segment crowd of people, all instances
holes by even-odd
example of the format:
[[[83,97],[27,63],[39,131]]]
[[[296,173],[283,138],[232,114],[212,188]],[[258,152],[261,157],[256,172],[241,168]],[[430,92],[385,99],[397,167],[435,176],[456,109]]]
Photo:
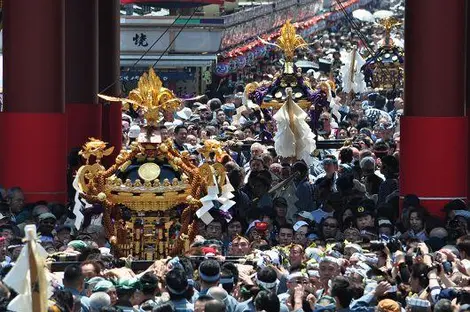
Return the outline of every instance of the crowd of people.
[[[400,136],[399,119],[405,104],[399,91],[372,90],[352,95],[341,91],[341,78],[337,69],[341,66],[341,53],[361,44],[361,39],[346,23],[315,36],[310,51],[299,54],[297,58],[315,61],[330,57],[336,89],[337,112],[326,109],[320,115],[317,140],[343,140],[344,146],[337,149],[319,149],[312,154],[312,166],[295,159],[278,157],[273,146],[276,123],[265,115],[274,113],[254,105],[245,106],[243,95],[244,85],[235,86],[220,97],[187,101],[185,107],[172,116],[166,116],[166,121],[159,129],[162,140],[171,139],[178,150],[188,151],[195,164],[201,164],[198,148],[208,139],[221,140],[230,157],[223,162],[235,194],[229,218],[215,209],[211,212],[213,220],[208,224],[198,220],[198,235],[186,252],[178,257],[159,259],[143,272],[131,270],[132,259],[119,259],[115,257],[102,224],[102,206],[83,207],[84,220],[79,229],[75,227],[75,216],[71,208],[60,204],[44,202],[29,203],[21,188],[0,189],[0,279],[4,278],[15,264],[22,250],[25,225],[35,224],[40,235],[40,243],[49,254],[47,276],[54,290],[49,300],[49,311],[125,311],[268,312],[291,311],[342,312],[346,311],[413,312],[453,312],[470,310],[470,210],[464,201],[455,200],[442,207],[445,218],[434,217],[421,204],[418,196],[411,194],[404,197],[401,208],[398,188]],[[128,146],[137,139],[146,122],[138,112],[123,114],[123,145]],[[0,283],[0,311],[8,311],[7,306],[18,294],[5,283]],[[368,33],[368,46],[377,47],[382,37],[380,27],[367,26],[362,30]],[[305,73],[312,83],[332,77],[313,70]],[[247,78],[248,82],[268,79],[279,67],[273,62],[271,72]],[[52,261],[72,261],[62,272],[51,272]]]

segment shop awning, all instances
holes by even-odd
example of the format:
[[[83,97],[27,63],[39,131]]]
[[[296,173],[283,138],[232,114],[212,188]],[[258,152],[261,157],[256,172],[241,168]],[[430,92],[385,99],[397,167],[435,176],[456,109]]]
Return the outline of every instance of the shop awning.
[[[217,60],[217,56],[214,54],[183,54],[179,55],[166,55],[161,58],[156,67],[157,68],[173,68],[196,67],[206,67],[210,66]],[[136,61],[140,59],[140,55],[128,54],[121,54],[120,61],[121,59],[121,67],[128,67],[132,66]],[[158,59],[161,55],[146,55],[143,59],[139,61],[137,67],[148,67],[153,65]]]

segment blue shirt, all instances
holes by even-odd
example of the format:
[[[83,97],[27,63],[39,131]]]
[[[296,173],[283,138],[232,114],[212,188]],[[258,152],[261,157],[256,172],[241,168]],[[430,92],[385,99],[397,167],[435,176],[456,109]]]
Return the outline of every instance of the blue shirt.
[[[297,211],[313,211],[315,208],[314,200],[313,195],[313,185],[311,185],[307,178],[303,179],[300,183],[296,185],[296,194],[295,194],[298,199],[298,200],[295,204],[297,208]]]
[[[185,299],[182,299],[178,300],[174,300],[170,301],[173,303],[176,312],[193,312],[194,310],[194,305],[187,300]]]

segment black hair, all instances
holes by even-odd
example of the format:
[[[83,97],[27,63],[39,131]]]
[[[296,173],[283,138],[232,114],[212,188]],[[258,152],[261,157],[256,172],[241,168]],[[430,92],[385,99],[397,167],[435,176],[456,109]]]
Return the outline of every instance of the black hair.
[[[57,289],[51,298],[56,304],[59,307],[64,311],[71,311],[73,307],[74,303],[74,298],[71,292],[67,290],[61,290]]]
[[[23,192],[22,188],[17,186],[13,187],[9,189],[8,188],[7,195],[7,199],[12,199],[12,198],[16,192]]]
[[[214,111],[221,108],[222,104],[221,100],[217,98],[212,98],[214,99],[210,99],[207,104],[208,104],[212,112],[213,111]]]
[[[465,252],[466,256],[469,257],[470,255],[470,235],[465,235],[459,238],[458,239],[456,243],[456,247],[461,251]]]
[[[428,216],[428,213],[426,209],[422,207],[415,207],[411,209],[410,209],[408,213],[408,223],[410,219],[412,214],[415,213],[416,213],[418,217],[422,220],[423,224],[424,227]]]
[[[261,310],[272,312],[279,312],[280,310],[280,303],[279,299],[275,293],[267,291],[260,291],[257,295],[254,301],[254,304],[257,311],[263,311]]]
[[[288,229],[293,231],[293,225],[288,223],[284,224],[279,226],[279,232],[280,234],[280,230],[283,229]]]
[[[257,274],[258,281],[259,280],[266,283],[272,283],[276,281],[277,279],[277,274],[275,270],[271,267],[263,267],[262,270],[261,268]]]
[[[184,125],[179,125],[175,127],[174,132],[175,134],[180,133],[178,132],[182,129],[186,129],[186,131],[188,130],[186,126]]]
[[[140,279],[141,289],[144,295],[154,295],[156,291],[158,288],[158,279],[156,275],[150,272],[146,272]]]
[[[386,98],[384,96],[380,95],[378,95],[375,101],[375,103],[374,107],[378,109],[383,109],[386,103]]]
[[[381,178],[375,174],[370,174],[372,175],[368,175],[365,177],[366,183],[370,183],[371,185],[371,190],[370,195],[374,194],[378,194],[380,186],[383,181],[382,178]]]
[[[214,299],[212,296],[206,295],[200,295],[196,301],[203,302],[207,302]]]
[[[210,276],[215,276],[220,274],[220,269],[221,271],[220,265],[216,260],[212,260],[211,259],[203,261],[199,267],[199,272],[205,275]]]
[[[97,260],[95,260],[96,258],[94,259],[88,259],[81,263],[80,264],[81,268],[82,267],[86,265],[91,264],[93,267],[94,273],[96,273],[96,275],[99,275],[102,269],[104,269],[105,268],[101,266]]]
[[[421,287],[424,288],[428,287],[429,283],[428,275],[429,271],[429,269],[427,265],[423,263],[416,263],[411,266],[411,277],[413,278],[417,278]]]
[[[225,262],[222,266],[221,268],[223,276],[224,275],[230,273],[232,277],[233,275],[234,281],[234,285],[238,284],[239,277],[239,273],[238,269],[233,262]]]
[[[338,190],[339,191],[343,193],[345,193],[349,191],[352,191],[354,187],[354,178],[353,174],[351,174],[347,173],[337,178],[335,183]],[[329,179],[326,180],[329,181]]]
[[[152,309],[152,312],[172,312],[176,311],[174,306],[172,302],[170,301],[166,302],[161,302]]]
[[[165,277],[165,281],[168,288],[171,288],[171,290],[175,290],[177,292],[184,292],[188,287],[188,283],[185,271],[181,269],[175,268],[168,272]],[[186,292],[182,294],[175,294],[171,291],[169,291],[170,299],[173,300],[179,300],[185,298],[186,298]]]
[[[450,300],[446,299],[440,299],[434,306],[434,312],[452,312],[453,310],[452,304]]]
[[[351,290],[351,285],[350,280],[345,277],[341,276],[337,276],[339,277],[335,277],[332,281],[331,294],[334,297],[336,297],[340,305],[344,308],[349,307],[350,304],[353,299],[353,293]]]
[[[183,267],[186,274],[187,278],[191,279],[193,278],[194,270],[193,263],[192,265],[191,259],[188,258],[184,256],[180,256],[179,258],[180,262]]]
[[[351,119],[359,118],[359,114],[355,112],[349,112],[346,116],[345,118],[348,120],[353,120]]]
[[[228,172],[228,177],[230,182],[235,189],[238,189],[243,183],[243,177],[242,173],[243,173],[241,168],[235,167],[237,168],[235,168]]]
[[[357,124],[356,129],[358,129],[360,131],[362,129],[371,127],[370,126],[370,122],[366,119],[360,119]]]
[[[83,276],[81,268],[81,266],[76,264],[71,264],[66,267],[64,271],[64,276],[63,278],[64,286],[73,285],[75,285],[82,280],[83,280]]]
[[[381,158],[382,165],[385,165],[390,173],[394,173],[394,174],[398,173],[399,169],[399,164],[398,159],[393,156],[389,155],[388,155]]]
[[[303,176],[307,174],[309,169],[306,163],[302,161],[297,161],[299,162],[294,163],[292,167],[292,171],[294,172],[298,172]]]
[[[339,154],[339,158],[341,161],[341,163],[351,163],[353,160],[353,151],[351,148],[347,147],[340,150]]]

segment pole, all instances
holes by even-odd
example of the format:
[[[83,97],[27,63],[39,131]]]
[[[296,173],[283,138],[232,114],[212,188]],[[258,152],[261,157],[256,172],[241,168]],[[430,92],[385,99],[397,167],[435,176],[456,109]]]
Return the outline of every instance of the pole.
[[[351,85],[354,81],[354,75],[356,68],[356,58],[357,48],[355,45],[352,52],[351,61],[350,75],[350,79]]]
[[[43,303],[41,299],[41,292],[38,271],[37,263],[35,255],[35,243],[33,235],[26,234],[28,238],[27,247],[28,245],[28,254],[30,270],[31,293],[32,295],[32,312],[42,312],[47,307],[42,307]]]

